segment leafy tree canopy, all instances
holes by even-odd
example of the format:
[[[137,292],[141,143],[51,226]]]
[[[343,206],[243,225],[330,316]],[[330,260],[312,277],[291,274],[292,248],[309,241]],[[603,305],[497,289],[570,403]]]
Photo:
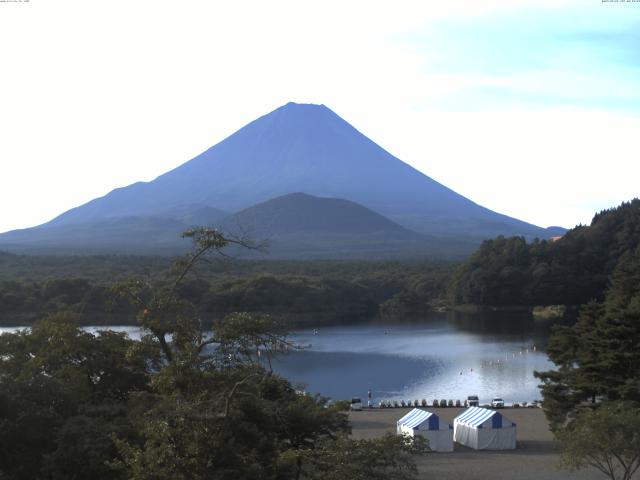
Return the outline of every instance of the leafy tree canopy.
[[[630,480],[640,467],[640,409],[638,404],[611,401],[597,408],[589,409],[581,413],[573,424],[559,435],[565,446],[562,456],[562,464],[569,469],[578,470],[589,466],[598,470],[612,480]]]
[[[420,443],[415,444],[393,437],[369,441],[350,440],[348,418],[340,404],[328,406],[324,398],[301,395],[270,369],[270,356],[294,346],[288,340],[281,324],[265,314],[233,313],[208,328],[192,302],[179,289],[207,253],[218,253],[233,241],[212,229],[199,229],[186,234],[194,240],[194,251],[177,262],[172,275],[155,282],[135,280],[119,284],[114,291],[137,307],[137,319],[144,333],[139,342],[113,332],[88,333],[79,328],[74,318],[63,314],[37,322],[32,329],[0,336],[0,462],[0,477],[13,480],[98,478],[142,480],[356,478],[383,478],[410,479],[416,471],[409,455],[423,450]]]
[[[584,401],[594,401],[598,399],[640,401],[640,281],[640,247],[632,254],[623,254],[612,276],[612,284],[603,303],[590,303],[583,308],[576,325],[555,327],[547,349],[550,359],[558,366],[557,370],[542,372],[536,374],[543,382],[544,407],[554,428],[559,428],[571,421]]]
[[[452,304],[502,305],[547,305],[558,304],[579,306],[592,300],[602,301],[608,285],[609,277],[624,255],[634,252],[640,244],[640,199],[635,199],[616,208],[598,213],[594,218],[590,226],[579,226],[569,231],[559,241],[536,240],[530,244],[520,237],[507,238],[501,237],[485,241],[475,253],[455,271],[448,288],[448,299]]]

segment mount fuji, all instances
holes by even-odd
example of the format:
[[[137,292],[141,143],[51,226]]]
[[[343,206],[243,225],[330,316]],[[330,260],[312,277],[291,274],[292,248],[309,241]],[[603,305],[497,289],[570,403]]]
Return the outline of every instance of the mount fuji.
[[[330,208],[317,208],[315,215],[336,215],[342,205],[355,217],[349,220],[342,219],[343,225],[370,225],[355,218],[362,215],[386,217],[387,224],[378,218],[381,234],[393,231],[396,243],[405,237],[414,251],[419,234],[426,240],[423,248],[428,249],[438,241],[459,243],[461,249],[469,251],[483,239],[500,235],[518,235],[545,238],[557,233],[487,209],[462,196],[395,157],[368,138],[324,105],[289,103],[259,118],[191,160],[149,182],[140,182],[114,190],[106,195],[63,213],[46,224],[0,235],[0,248],[10,250],[73,250],[90,251],[93,245],[101,251],[127,252],[143,249],[184,247],[178,239],[179,230],[190,225],[208,223],[228,225],[230,217],[257,205],[295,193],[305,193],[304,201],[276,202],[264,211],[266,215],[280,215],[277,223],[263,217],[262,222],[288,226],[285,232],[273,231],[275,237],[294,240],[292,222],[306,216],[294,212],[296,205],[309,207],[311,197],[317,202],[339,199],[346,203],[333,203]],[[306,235],[322,234],[329,222],[318,216],[315,223],[307,218]],[[370,229],[349,228],[350,244],[357,250],[357,237],[371,235]],[[291,221],[282,221],[282,214],[274,206],[286,204]],[[330,255],[333,247],[328,240],[324,250]]]

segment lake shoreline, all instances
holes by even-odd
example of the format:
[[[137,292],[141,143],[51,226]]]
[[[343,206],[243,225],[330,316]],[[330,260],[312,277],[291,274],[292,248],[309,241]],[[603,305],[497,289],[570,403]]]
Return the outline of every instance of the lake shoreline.
[[[289,341],[306,348],[275,356],[272,360],[273,370],[304,390],[335,399],[366,398],[370,391],[375,406],[381,401],[424,401],[431,405],[433,401],[464,400],[470,394],[478,395],[483,403],[489,402],[494,397],[502,397],[507,402],[530,402],[540,398],[538,383],[533,376],[533,371],[545,371],[553,368],[544,352],[544,346],[548,333],[548,325],[515,316],[489,316],[475,317],[466,315],[456,318],[441,314],[434,314],[393,324],[380,321],[336,326],[322,326],[290,331]],[[138,340],[144,332],[138,326],[94,325],[82,328],[91,333],[104,329],[123,332]],[[0,332],[14,330],[0,327]]]

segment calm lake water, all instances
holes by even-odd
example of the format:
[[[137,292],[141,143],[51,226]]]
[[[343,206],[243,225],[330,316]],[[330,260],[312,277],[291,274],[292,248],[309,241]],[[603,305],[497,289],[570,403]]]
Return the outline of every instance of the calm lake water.
[[[482,403],[490,401],[493,396],[500,396],[508,403],[539,399],[538,381],[533,376],[534,370],[547,370],[554,367],[544,352],[549,330],[549,323],[535,321],[529,316],[487,314],[481,315],[444,314],[427,316],[418,321],[388,324],[378,322],[374,323],[342,326],[322,327],[294,332],[291,336],[293,341],[308,348],[278,357],[272,364],[275,370],[309,392],[317,392],[334,399],[344,399],[358,396],[366,401],[368,391],[372,392],[372,401],[426,399],[430,404],[433,399],[463,399],[472,394],[478,395]],[[139,336],[139,330],[133,327],[108,327],[115,330],[126,331],[134,338]],[[107,327],[88,327],[90,331]]]
[[[536,322],[529,317],[494,315],[455,315],[426,317],[419,322],[396,324],[372,324],[319,328],[316,335],[313,329],[297,332],[291,338],[303,345],[312,344],[309,349],[281,357],[274,362],[274,369],[296,383],[306,384],[306,391],[319,392],[336,400],[358,396],[366,401],[368,391],[372,392],[373,403],[385,399],[393,400],[438,399],[463,399],[472,394],[478,395],[482,403],[491,401],[494,396],[499,396],[508,402],[539,400],[538,380],[533,377],[534,370],[547,370],[553,368],[544,351],[549,330],[549,324]]]

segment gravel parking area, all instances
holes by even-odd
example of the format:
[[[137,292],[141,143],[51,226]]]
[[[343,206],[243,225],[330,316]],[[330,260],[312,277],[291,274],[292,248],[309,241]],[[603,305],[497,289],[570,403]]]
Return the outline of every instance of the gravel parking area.
[[[537,408],[528,408],[512,409],[508,408],[501,411],[505,417],[517,424],[517,449],[510,451],[477,451],[454,443],[454,453],[429,453],[418,458],[417,462],[421,473],[420,478],[444,480],[573,480],[594,480],[607,478],[595,470],[583,470],[579,472],[571,472],[558,469],[560,446],[554,439],[542,410]],[[396,421],[411,409],[399,408],[397,409],[366,409],[360,412],[350,412],[353,438],[375,438],[387,432],[396,433]],[[429,408],[425,408],[439,415],[442,420],[452,423],[454,418],[465,409],[459,408]]]

